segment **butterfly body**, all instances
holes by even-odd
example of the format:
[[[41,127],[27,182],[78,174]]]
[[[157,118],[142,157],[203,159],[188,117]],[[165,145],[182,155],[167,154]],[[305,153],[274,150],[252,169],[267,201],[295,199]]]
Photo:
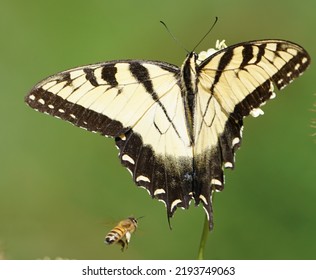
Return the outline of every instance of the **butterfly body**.
[[[241,145],[243,118],[249,114],[258,115],[262,111],[258,108],[275,95],[273,84],[281,89],[306,70],[310,62],[310,57],[302,47],[290,42],[279,40],[262,40],[242,43],[221,49],[202,60],[193,52],[188,54],[181,68],[168,63],[156,61],[128,60],[112,61],[75,68],[49,77],[34,87],[26,98],[26,102],[35,109],[63,119],[85,129],[115,138],[116,144],[120,151],[119,155],[121,162],[130,172],[136,185],[146,188],[151,196],[165,202],[169,219],[178,207],[187,208],[193,198],[197,206],[201,202],[208,216],[210,228],[213,228],[212,194],[216,190],[221,191],[224,187],[223,169],[234,167],[235,150]]]

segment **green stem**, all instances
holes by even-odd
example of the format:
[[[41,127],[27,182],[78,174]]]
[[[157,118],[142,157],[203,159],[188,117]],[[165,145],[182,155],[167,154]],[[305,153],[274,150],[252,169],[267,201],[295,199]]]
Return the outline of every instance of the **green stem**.
[[[209,232],[209,223],[207,217],[207,216],[205,213],[204,224],[201,237],[200,244],[199,248],[198,255],[197,259],[199,260],[203,260],[204,258],[204,251],[206,244]],[[212,198],[212,203],[213,205],[214,197],[215,191],[214,193],[213,191]]]
[[[204,258],[204,250],[206,243],[209,232],[209,225],[206,213],[205,215],[204,224],[202,233],[200,243],[198,254],[198,260],[203,260]]]

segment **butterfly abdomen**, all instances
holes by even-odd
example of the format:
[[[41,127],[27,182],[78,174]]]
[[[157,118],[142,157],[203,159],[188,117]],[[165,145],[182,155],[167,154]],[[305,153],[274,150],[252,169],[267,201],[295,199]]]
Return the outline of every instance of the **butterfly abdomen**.
[[[190,137],[192,146],[194,143],[194,136],[193,132],[194,116],[197,88],[196,62],[197,55],[192,51],[186,58],[181,68],[181,88],[186,119],[187,132]]]

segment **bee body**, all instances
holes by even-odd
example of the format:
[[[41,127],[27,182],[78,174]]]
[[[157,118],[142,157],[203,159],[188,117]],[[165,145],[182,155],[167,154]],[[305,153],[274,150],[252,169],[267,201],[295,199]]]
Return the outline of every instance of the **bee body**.
[[[105,238],[104,243],[109,245],[114,244],[116,243],[121,245],[121,250],[124,251],[125,247],[127,248],[130,241],[131,235],[136,230],[138,221],[133,217],[128,217],[128,218],[121,221],[107,234]]]

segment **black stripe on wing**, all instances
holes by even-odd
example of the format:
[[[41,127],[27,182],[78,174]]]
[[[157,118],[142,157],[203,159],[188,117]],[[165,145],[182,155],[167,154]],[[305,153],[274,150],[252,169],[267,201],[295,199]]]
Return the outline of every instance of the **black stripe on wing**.
[[[115,67],[116,63],[114,62],[112,63],[111,63],[102,68],[102,76],[101,76],[103,80],[107,82],[107,83],[113,87],[119,86],[115,76],[117,72],[117,68]]]
[[[226,52],[224,53],[219,62],[218,66],[214,80],[214,81],[211,86],[210,91],[213,92],[216,85],[220,80],[220,78],[227,65],[230,63],[233,58],[233,50],[232,48],[228,48]],[[200,67],[201,71],[204,63],[204,61]]]
[[[148,69],[140,63],[138,62],[131,62],[130,65],[130,70],[132,74],[141,85],[143,85],[146,90],[148,94],[150,94],[155,102],[160,106],[164,113],[167,119],[170,123],[177,134],[179,138],[180,136],[176,126],[174,124],[165,107],[161,102],[158,95],[155,91],[152,82]],[[159,130],[158,126],[156,130]]]

